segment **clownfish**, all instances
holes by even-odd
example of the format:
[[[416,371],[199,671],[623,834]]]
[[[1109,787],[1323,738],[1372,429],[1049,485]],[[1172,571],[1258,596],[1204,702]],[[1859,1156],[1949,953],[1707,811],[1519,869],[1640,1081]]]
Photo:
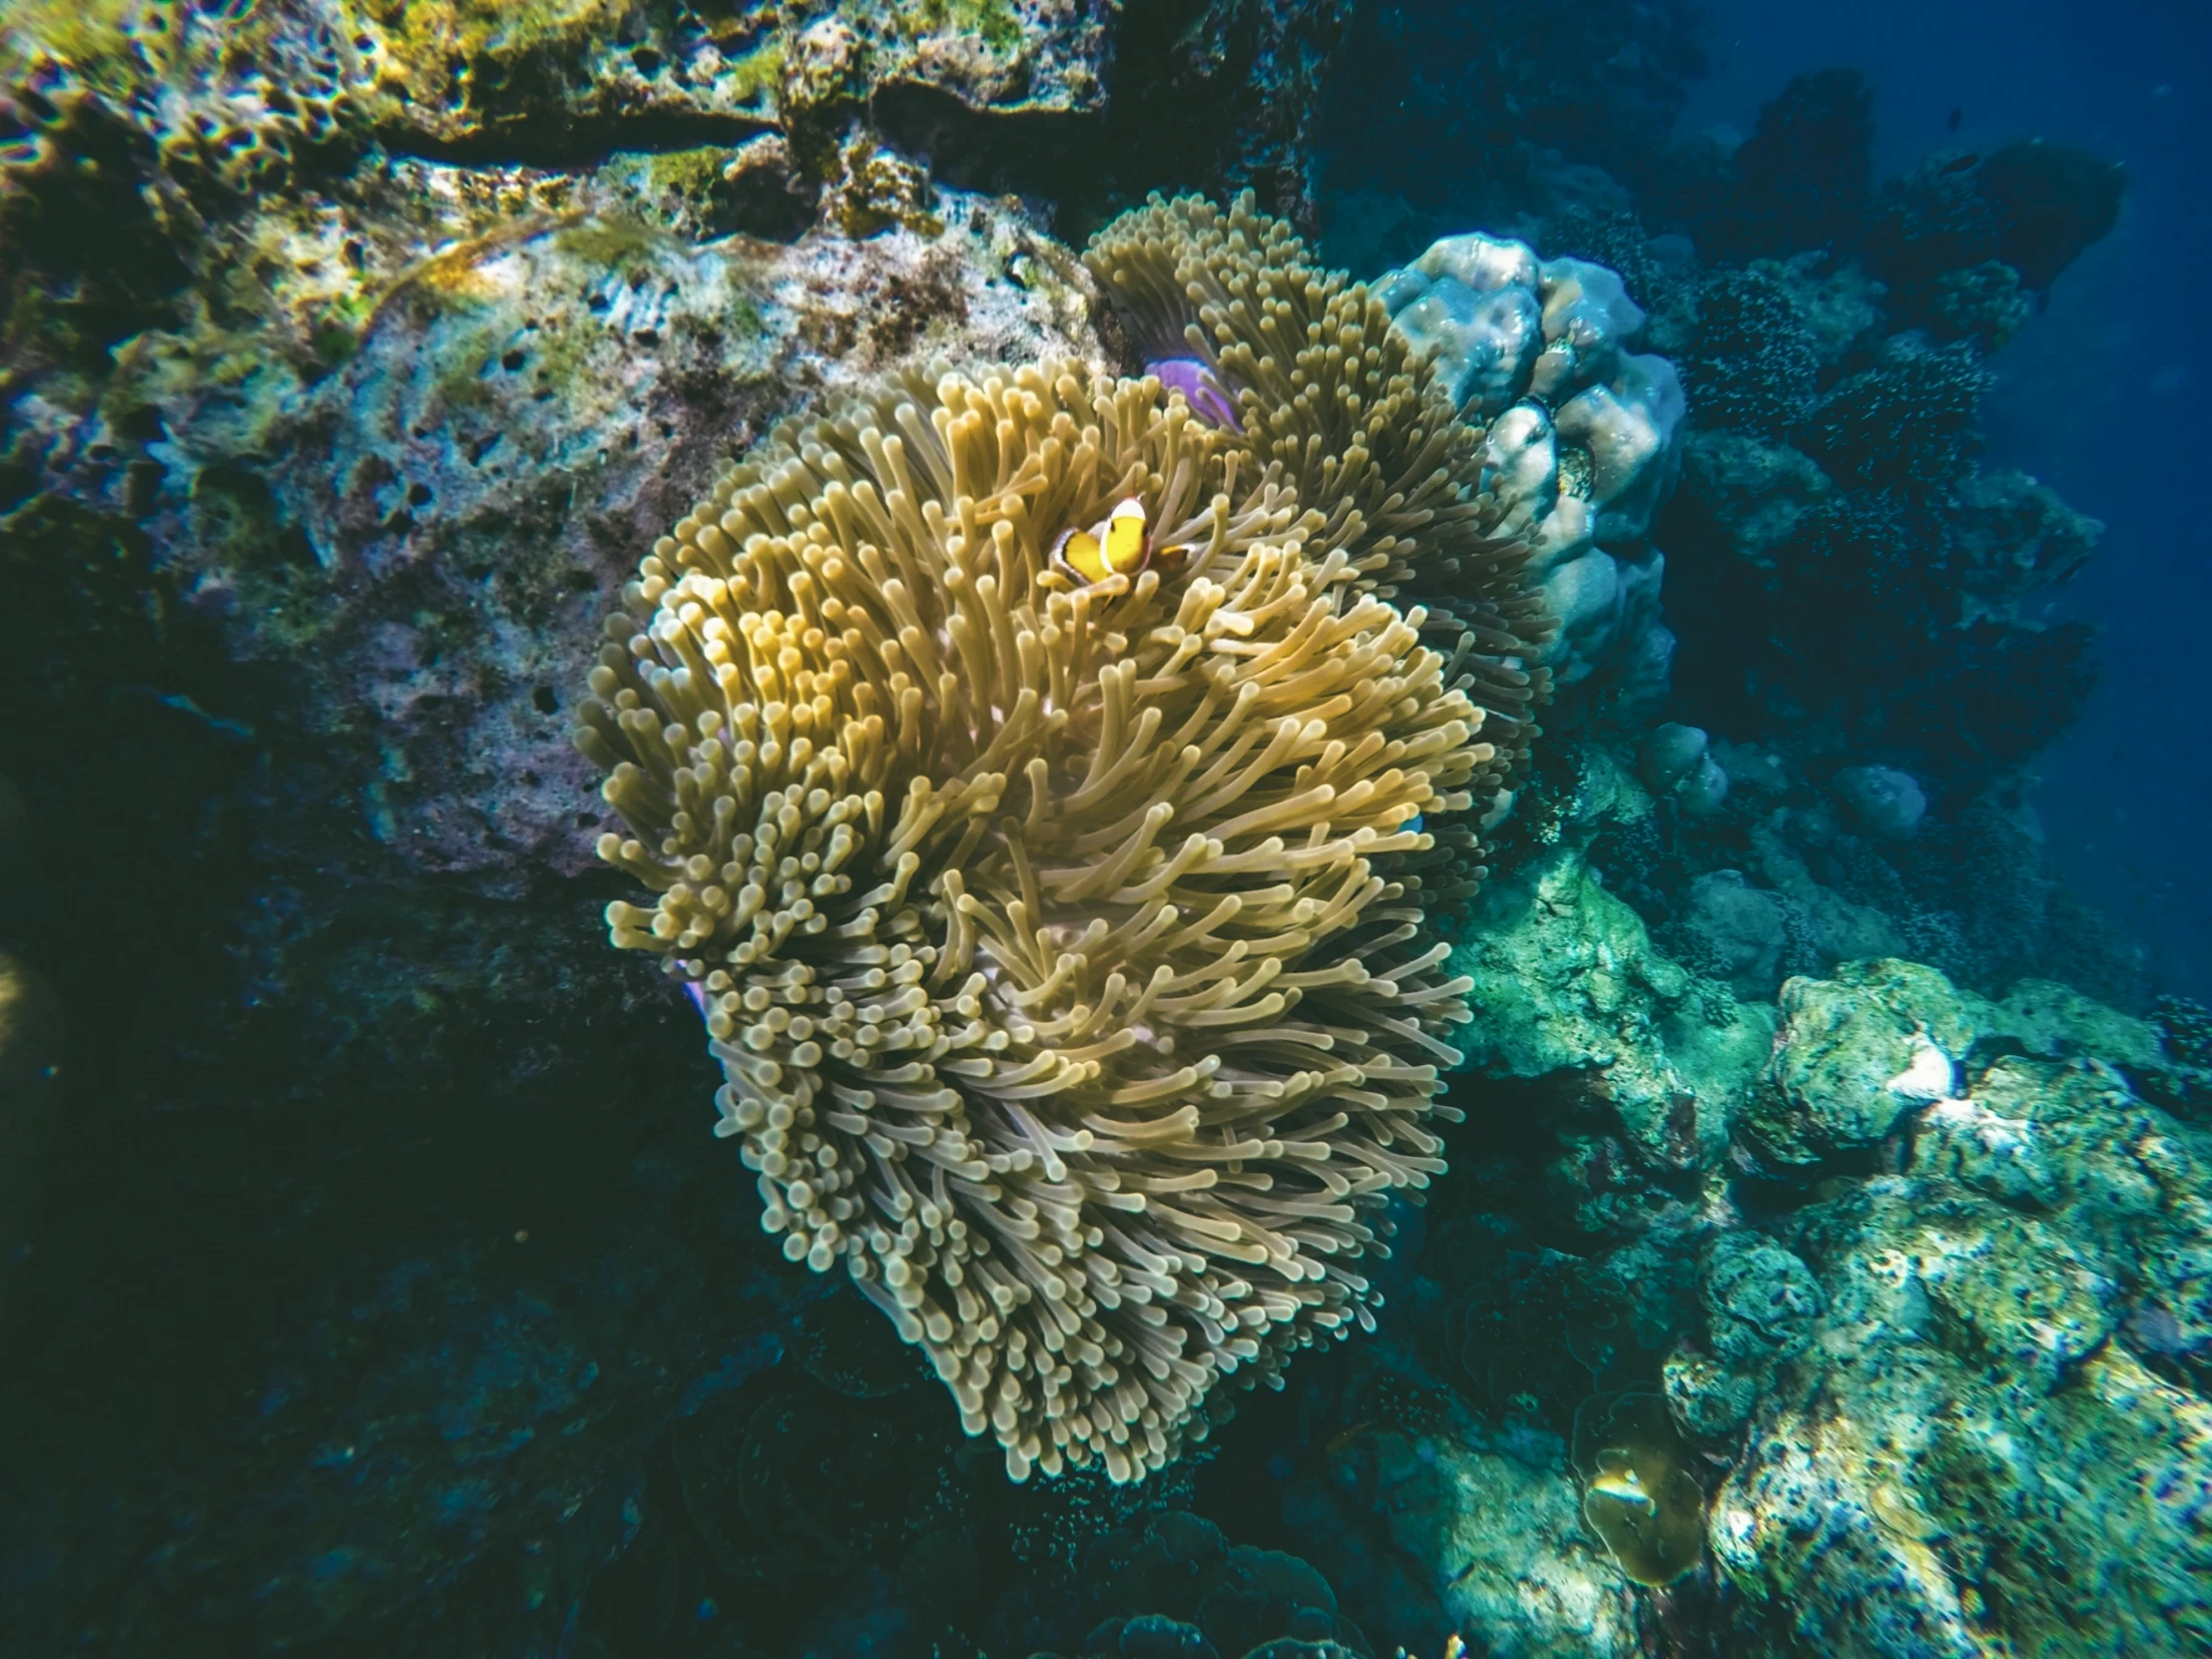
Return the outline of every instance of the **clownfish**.
[[[1070,529],[1061,533],[1050,553],[1055,567],[1071,577],[1087,584],[1097,584],[1112,575],[1132,576],[1144,568],[1151,554],[1144,505],[1134,497],[1118,502],[1107,517],[1087,530]]]

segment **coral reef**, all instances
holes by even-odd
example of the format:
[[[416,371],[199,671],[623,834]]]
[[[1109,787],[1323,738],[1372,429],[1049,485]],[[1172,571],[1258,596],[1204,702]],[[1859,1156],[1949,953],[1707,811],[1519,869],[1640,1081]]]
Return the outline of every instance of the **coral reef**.
[[[1343,1604],[1386,1650],[1439,1653],[1454,1634],[1493,1652],[1562,1653],[1621,1659],[1636,1652],[1635,1620],[1606,1547],[1584,1523],[1565,1445],[1558,1435],[1477,1413],[1442,1382],[1388,1342],[1355,1348],[1311,1428],[1299,1468],[1283,1486],[1283,1517],[1303,1553],[1327,1574]]]
[[[1715,1555],[1746,1595],[1736,1619],[1753,1640],[1771,1633],[1830,1651],[1878,1651],[1905,1632],[1970,1654],[2054,1644],[2082,1652],[2184,1651],[2204,1640],[2201,1547],[2187,1518],[2204,1481],[2205,1409],[2194,1382],[2202,1331],[2194,1264],[2202,1261],[2202,1135],[2139,1103],[2104,1064],[2014,1057],[1997,1060],[1958,1093],[1921,1109],[1904,1168],[1811,1209],[1793,1230],[1830,1303],[1811,1349],[1751,1427],[1747,1453],[1715,1500],[1711,1532]]]
[[[1116,43],[1117,83],[1106,129],[1094,153],[1109,191],[1129,198],[1152,188],[1195,188],[1224,201],[1251,189],[1260,205],[1310,235],[1316,228],[1312,157],[1321,103],[1357,8],[1348,0],[1207,0],[1195,7],[1168,0],[1134,0],[1121,8],[1122,27]]]
[[[740,446],[802,401],[950,352],[969,364],[1102,355],[1090,280],[1035,211],[903,174],[914,215],[856,242],[821,225],[800,151],[827,132],[836,165],[869,129],[833,96],[821,124],[787,132],[778,78],[757,81],[758,116],[632,100],[633,78],[674,85],[651,30],[689,28],[684,8],[595,7],[574,32],[512,7],[378,8],[367,60],[333,7],[34,6],[9,11],[0,156],[0,611],[50,644],[0,669],[13,708],[0,760],[42,841],[138,874],[94,893],[39,878],[0,894],[0,948],[57,992],[72,1025],[113,999],[112,941],[131,932],[145,983],[127,1044],[76,1044],[47,1158],[27,1256],[11,1137],[7,1402],[42,1431],[0,1482],[1,1646],[32,1654],[61,1648],[553,1653],[591,1591],[614,1622],[639,1521],[677,1420],[771,1373],[810,1280],[773,1262],[695,1119],[707,1080],[663,990],[608,952],[574,950],[615,888],[590,857],[603,829],[555,692],[590,654],[619,577]],[[1098,21],[1080,8],[1012,8],[1034,39]],[[1001,9],[948,6],[930,27],[955,44]],[[1033,114],[983,113],[1002,149]],[[885,130],[859,160],[914,158]],[[957,1435],[936,1388],[916,1416]],[[776,30],[819,22],[821,8],[781,8]],[[412,28],[459,31],[417,58]],[[439,58],[457,40],[491,68]]]
[[[1653,948],[1637,914],[1596,879],[1583,858],[1564,848],[1524,866],[1486,892],[1451,964],[1473,981],[1468,997],[1478,1016],[1465,1036],[1471,1066],[1490,1078],[1542,1079],[1575,1099],[1599,1106],[1618,1136],[1611,1151],[1628,1155],[1624,1181],[1640,1168],[1676,1175],[1708,1168],[1721,1156],[1772,1042],[1771,1012],[1712,996],[1702,981]],[[1597,1215],[1624,1198],[1601,1155],[1579,1180],[1581,1206]]]
[[[2151,1028],[2048,981],[2021,981],[2000,1001],[1961,992],[1923,964],[1881,960],[1787,986],[1780,1025],[1734,1063],[1735,1106],[1703,1179],[1679,1186],[1634,1130],[1634,1093],[1591,1089],[1583,1056],[1632,1045],[1594,1032],[1547,1055],[1477,1052],[1467,1127],[1453,1132],[1454,1178],[1430,1200],[1421,1244],[1371,1348],[1355,1349],[1337,1380],[1311,1382],[1299,1432],[1319,1468],[1291,1476],[1281,1501],[1294,1538],[1370,1631],[1417,1650],[1449,1627],[1505,1650],[1611,1654],[1645,1615],[1763,1652],[1885,1652],[1905,1630],[1949,1629],[1961,1653],[2034,1640],[2098,1597],[2114,1599],[2113,1651],[2186,1648],[2202,1611],[2182,1515],[2206,1468],[2199,1429],[2202,1131],[2145,1103],[2174,1097],[2189,1062]],[[1594,885],[1575,850],[1635,786],[1586,778],[1536,903],[1521,906],[1511,875],[1486,892],[1481,947],[1528,969],[1581,950],[1634,986],[1655,953],[1625,908]],[[1647,1554],[1621,1520],[1660,1520],[1668,1468],[1681,1472],[1676,1512],[1703,1516],[1702,1537]],[[1636,1400],[1623,1456],[1606,1463],[1569,1422]],[[1630,1581],[1686,1576],[1660,1600],[1637,1601],[1589,1574],[1587,1551],[1604,1544]],[[1470,1569],[1444,1592],[1448,1613],[1396,1563],[1438,1560]],[[1684,1027],[1657,1021],[1632,1042],[1637,1053],[1686,1053]],[[1727,1009],[1728,992],[1684,974],[1686,997]],[[1503,1004],[1508,973],[1477,986],[1477,1013]],[[1439,1506],[1459,1518],[1448,1545],[1424,1531]],[[1470,1587],[1519,1582],[1510,1612]],[[1566,1032],[1542,992],[1532,1019]]]
[[[1846,965],[1830,980],[1793,979],[1783,986],[1775,1058],[1746,1118],[1746,1131],[1766,1156],[1799,1165],[1866,1149],[1888,1136],[1904,1113],[1949,1095],[1955,1084],[1955,1064],[1971,1044],[1972,1030],[1943,976],[1923,964],[1892,960]]]
[[[1501,817],[1509,774],[1527,759],[1533,710],[1551,691],[1549,672],[1529,665],[1557,625],[1534,579],[1542,554],[1515,493],[1495,487],[1484,430],[1453,417],[1453,401],[1375,295],[1340,272],[1318,271],[1286,224],[1264,218],[1243,198],[1226,213],[1188,197],[1135,210],[1100,232],[1085,260],[1117,301],[1135,352],[1147,370],[1177,378],[1196,373],[1236,410],[1235,430],[1262,461],[1280,467],[1303,501],[1326,514],[1321,546],[1343,548],[1363,585],[1395,601],[1417,603],[1458,678],[1485,712],[1484,738],[1494,753],[1469,787]]]
[[[1790,252],[1852,243],[1860,231],[1873,195],[1874,91],[1857,70],[1824,70],[1795,77],[1778,97],[1761,108],[1754,132],[1731,156],[1734,185],[1731,222],[1715,228],[1711,251],[1723,258],[1741,258],[1745,253]]]
[[[357,49],[373,66],[366,95],[372,117],[405,140],[457,151],[550,140],[577,146],[591,130],[622,122],[657,121],[702,132],[805,126],[830,105],[864,106],[878,87],[925,87],[980,113],[1085,112],[1103,104],[1102,79],[1110,53],[1107,8],[1097,4],[1051,7],[1024,0],[939,0],[917,5],[819,3],[759,10],[645,6],[626,0],[510,7],[435,0],[430,4],[346,6]]]
[[[1940,488],[1956,479],[1977,443],[1979,403],[1986,382],[1973,351],[1960,346],[1932,350],[1908,334],[1892,338],[1877,364],[1837,384],[1812,411],[1803,433],[1805,449],[1833,475],[1872,485],[1922,493]]]
[[[1899,841],[1910,839],[1927,814],[1927,795],[1912,776],[1889,767],[1860,767],[1840,769],[1830,781],[1831,792],[1867,831],[1884,840]]]
[[[2025,761],[2067,726],[2093,683],[2085,627],[2042,622],[2028,601],[2080,567],[2100,530],[2024,474],[1965,467],[1979,372],[1962,346],[1909,348],[1839,384],[1815,409],[1798,449],[1726,431],[1691,436],[1684,485],[1658,532],[1673,549],[1667,618],[1684,642],[1676,657],[1676,706],[1690,723],[1757,743],[1787,743],[1807,766],[1886,765],[1912,773],[1933,796],[1968,797]]]
[[[2081,253],[2110,233],[2117,222],[2125,184],[2123,169],[2074,147],[2023,140],[1983,154],[1936,154],[1884,188],[1867,236],[1869,265],[1877,276],[1911,293],[1951,274],[1998,262],[2012,270],[2026,289],[2045,290]]]
[[[1982,387],[2122,202],[2117,169],[2052,143],[1940,153],[1876,186],[1862,82],[1833,72],[1786,87],[1744,143],[1666,137],[1695,54],[1683,6],[1594,0],[1563,12],[1251,0],[807,0],[784,5],[21,2],[0,44],[0,605],[23,647],[0,659],[0,1401],[25,1431],[0,1476],[0,1649],[601,1659],[826,1653],[1151,1655],[2182,1652],[2203,1646],[2212,1029],[2044,867],[2031,765],[2088,684],[2087,635],[2040,616],[2099,536],[2046,485],[1980,454]],[[561,689],[604,649],[591,758],[569,743]],[[718,1081],[733,1149],[701,1133]]]
[[[1696,331],[1680,365],[1693,414],[1698,425],[1727,428],[1772,440],[1796,428],[1812,410],[1821,363],[1802,310],[1788,284],[1771,266],[1713,272],[1695,290]]]
[[[1399,332],[1431,366],[1454,401],[1486,422],[1484,471],[1502,523],[1537,549],[1530,570],[1558,627],[1542,659],[1562,691],[1588,680],[1621,683],[1631,701],[1661,694],[1672,640],[1656,622],[1664,560],[1647,538],[1679,471],[1684,402],[1676,372],[1666,358],[1629,351],[1643,330],[1644,316],[1613,272],[1577,259],[1538,262],[1527,246],[1474,233],[1437,241],[1408,267],[1385,276],[1376,291]]]

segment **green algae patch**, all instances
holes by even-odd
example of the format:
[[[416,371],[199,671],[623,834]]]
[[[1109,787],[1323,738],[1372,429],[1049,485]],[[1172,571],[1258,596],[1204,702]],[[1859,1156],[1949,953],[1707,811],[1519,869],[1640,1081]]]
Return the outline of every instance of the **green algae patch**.
[[[727,64],[724,72],[730,97],[741,106],[757,107],[764,111],[773,106],[779,94],[786,58],[785,42],[781,36],[776,36]]]
[[[694,201],[703,201],[722,179],[722,173],[733,152],[726,148],[709,146],[688,150],[655,154],[647,165],[647,183],[657,193],[672,193]]]
[[[9,28],[0,41],[0,64],[19,59],[25,46],[33,42],[80,69],[96,68],[123,54],[149,32],[133,23],[149,10],[131,0],[18,0],[10,7]]]
[[[610,217],[586,220],[563,227],[554,234],[554,245],[559,252],[586,264],[600,266],[618,274],[632,263],[652,260],[670,241],[665,235],[637,219]]]
[[[1703,1554],[1704,1494],[1687,1469],[1688,1450],[1672,1423],[1662,1394],[1643,1390],[1593,1395],[1577,1410],[1573,1436],[1573,1465],[1582,1490],[1582,1515],[1630,1581],[1647,1586],[1664,1586],[1694,1569]]]
[[[944,29],[972,35],[994,53],[1009,54],[1018,49],[1022,41],[1022,25],[1007,0],[923,0],[913,15],[920,26],[914,33],[931,33]]]

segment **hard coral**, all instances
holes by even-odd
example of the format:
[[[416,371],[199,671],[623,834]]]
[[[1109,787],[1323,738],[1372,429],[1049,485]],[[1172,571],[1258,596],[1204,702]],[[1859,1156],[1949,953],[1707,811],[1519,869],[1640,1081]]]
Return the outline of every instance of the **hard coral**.
[[[2027,289],[2044,290],[2072,261],[2115,228],[2125,188],[2124,170],[2096,155],[2067,146],[2022,140],[1985,154],[1936,155],[1885,186],[1869,237],[1870,262],[1878,277],[1907,287],[1935,281],[1941,274],[1996,261],[2012,267]]]
[[[0,41],[0,105],[10,106],[12,121],[67,149],[70,139],[59,116],[76,104],[91,103],[153,143],[166,178],[205,211],[238,209],[260,192],[283,188],[317,154],[349,152],[348,130],[359,123],[367,67],[342,29],[318,7],[254,8],[244,20],[218,20],[213,9],[148,2],[89,9],[89,16],[63,5],[33,4]]]
[[[1848,246],[1858,241],[1872,196],[1873,92],[1860,71],[1831,69],[1795,77],[1778,97],[1761,107],[1756,130],[1732,156],[1733,189],[1716,215],[1698,222],[1700,240],[1724,257],[1791,253],[1823,246]]]
[[[1556,626],[1540,659],[1559,689],[1587,684],[1639,698],[1665,679],[1672,638],[1656,622],[1664,559],[1646,540],[1653,515],[1677,481],[1685,403],[1674,367],[1662,357],[1630,351],[1647,322],[1615,272],[1574,258],[1538,262],[1528,245],[1471,233],[1443,238],[1377,287],[1393,327],[1424,360],[1469,421],[1483,417],[1483,523],[1493,539],[1529,546],[1527,570]]]
[[[1441,1033],[1467,1011],[1395,863],[1435,844],[1423,822],[1468,806],[1467,784],[1497,766],[1476,710],[1416,636],[1421,620],[1361,589],[1362,515],[1314,509],[1282,461],[1198,420],[1155,379],[1108,381],[1073,363],[1048,363],[984,380],[907,376],[825,421],[782,429],[655,547],[594,673],[578,739],[634,832],[601,850],[661,893],[655,908],[609,907],[616,942],[661,953],[704,1005],[727,1078],[719,1132],[739,1136],[787,1255],[824,1271],[836,1261],[934,1363],[971,1434],[992,1428],[1015,1478],[1099,1459],[1116,1481],[1159,1467],[1206,1426],[1200,1409],[1224,1376],[1275,1377],[1290,1352],[1366,1319],[1371,1286],[1353,1264],[1376,1240],[1383,1195],[1436,1172],[1439,1069],[1458,1058]],[[1058,535],[1133,499],[1151,527],[1149,563],[1085,584],[1051,557]]]
[[[1702,425],[1728,427],[1776,439],[1794,427],[1812,405],[1820,365],[1798,304],[1773,268],[1717,270],[1695,287],[1697,328],[1682,365],[1693,412]]]
[[[1879,364],[1838,384],[1812,413],[1806,432],[1806,446],[1830,471],[1877,485],[1922,492],[1938,488],[1955,478],[1979,443],[1979,407],[1988,380],[1972,349],[1962,343],[1936,349],[1909,336],[1896,336],[1886,348]]]
[[[1641,1390],[1591,1396],[1575,1414],[1573,1462],[1583,1492],[1581,1508],[1584,1519],[1604,1542],[1624,1575],[1637,1584],[1663,1586],[1695,1568],[1703,1552],[1704,1495],[1688,1469],[1689,1454],[1672,1424],[1662,1395]]]

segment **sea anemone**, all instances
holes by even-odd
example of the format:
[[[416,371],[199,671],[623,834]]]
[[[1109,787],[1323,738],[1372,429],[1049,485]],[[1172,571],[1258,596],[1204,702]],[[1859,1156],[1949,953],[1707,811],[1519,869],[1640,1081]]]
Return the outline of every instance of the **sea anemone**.
[[[1414,537],[1465,520],[1461,484],[1367,485],[1377,455],[1457,455],[1456,436],[1348,438],[1345,459],[1293,465],[1260,397],[1274,372],[1249,353],[1222,354],[1242,389],[1239,425],[1202,417],[1183,388],[1055,361],[982,376],[907,374],[820,420],[781,427],[654,547],[612,624],[576,733],[631,831],[599,848],[659,896],[607,910],[616,944],[656,952],[703,1008],[725,1076],[718,1132],[739,1138],[787,1257],[845,1273],[934,1364],[970,1433],[994,1432],[1013,1478],[1096,1462],[1116,1481],[1138,1478],[1207,1430],[1218,1382],[1273,1380],[1292,1351],[1373,1320],[1359,1257],[1379,1246],[1383,1198],[1441,1170],[1432,1119],[1467,991],[1424,924],[1422,869],[1481,786],[1502,776],[1465,637],[1451,659],[1421,643],[1425,614],[1384,598],[1377,578],[1415,561]],[[1392,407],[1433,418],[1414,374]],[[1521,709],[1532,681],[1491,664]]]
[[[1504,525],[1506,507],[1484,486],[1482,426],[1466,420],[1367,286],[1316,266],[1288,224],[1258,212],[1248,191],[1226,211],[1200,197],[1153,198],[1105,227],[1086,251],[1085,261],[1114,299],[1147,371],[1184,388],[1196,410],[1221,401],[1257,458],[1277,463],[1303,504],[1325,516],[1314,545],[1345,551],[1363,588],[1424,607],[1429,638],[1452,662],[1453,674],[1491,717],[1485,732],[1498,756],[1494,771],[1475,786],[1486,801],[1525,756],[1534,732],[1529,713],[1548,694],[1548,678],[1529,662],[1553,626],[1527,579],[1528,545]]]

